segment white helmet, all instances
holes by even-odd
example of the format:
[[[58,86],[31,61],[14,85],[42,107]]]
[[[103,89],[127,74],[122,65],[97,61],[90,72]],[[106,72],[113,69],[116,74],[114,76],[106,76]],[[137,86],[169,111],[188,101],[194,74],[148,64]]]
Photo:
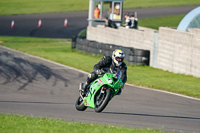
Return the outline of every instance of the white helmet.
[[[116,66],[120,66],[122,63],[125,56],[124,52],[121,50],[118,49],[114,51],[113,50],[112,59]]]

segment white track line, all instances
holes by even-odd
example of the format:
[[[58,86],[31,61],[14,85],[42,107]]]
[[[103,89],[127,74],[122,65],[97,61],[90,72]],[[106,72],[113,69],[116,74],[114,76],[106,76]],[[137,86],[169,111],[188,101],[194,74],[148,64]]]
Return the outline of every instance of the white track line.
[[[53,63],[53,64],[61,66],[65,68],[74,70],[85,74],[89,74],[89,73],[75,68],[71,67],[55,62],[54,62],[50,60],[45,59],[37,56],[32,55],[19,51],[6,47],[2,46],[0,46],[1,47],[8,50],[20,53],[25,55],[28,56],[35,58],[51,63]],[[154,91],[165,93],[178,96],[194,100],[196,100],[200,101],[200,99],[192,97],[179,94],[171,92],[160,90],[149,88],[145,87],[137,86],[127,83],[125,84],[132,87],[137,87],[142,89]]]

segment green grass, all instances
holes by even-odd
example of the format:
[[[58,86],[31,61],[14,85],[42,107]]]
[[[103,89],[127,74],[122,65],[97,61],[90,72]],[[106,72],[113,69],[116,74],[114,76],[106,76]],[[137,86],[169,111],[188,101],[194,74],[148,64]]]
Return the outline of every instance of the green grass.
[[[61,120],[50,119],[44,118],[36,118],[23,116],[7,115],[1,115],[0,113],[0,132],[3,133],[91,133],[89,132],[96,133],[164,133],[158,130],[146,129],[134,129],[122,127],[113,126],[109,125],[89,124],[77,122],[69,122]]]
[[[92,65],[93,63],[97,63],[100,58],[100,56],[92,56],[91,58],[91,55],[80,52],[76,52],[76,51],[71,49],[71,40],[69,39],[46,39],[38,38],[10,37],[0,37],[0,42],[1,40],[5,43],[1,44],[2,45],[21,51],[31,54],[39,56],[53,61],[57,62],[73,67],[84,70],[88,72],[92,71]]]
[[[103,56],[97,56],[88,54],[71,49],[71,44],[70,40],[64,39],[53,39],[35,38],[13,37],[0,37],[0,41],[2,41],[1,45],[15,49],[21,51],[38,56],[57,62],[73,67],[79,69],[89,72],[92,72],[93,65],[97,63],[101,58]],[[194,97],[200,98],[200,78],[196,78],[191,76],[187,76],[182,74],[176,74],[158,69],[146,66],[132,66],[128,65],[128,83],[140,86],[148,87],[157,89],[164,90],[177,93]]]
[[[58,12],[71,11],[88,10],[89,4],[89,0],[51,0],[1,0],[0,3],[0,13],[1,15],[20,14],[28,14],[39,13]]]
[[[0,15],[22,14],[26,14],[43,13],[54,12],[58,12],[75,11],[88,10],[89,6],[89,0],[42,0],[1,0],[0,3]],[[149,7],[168,6],[187,5],[198,5],[200,4],[200,0],[125,0],[124,4],[124,8],[132,8]]]
[[[198,5],[200,4],[200,0],[125,0],[124,5],[125,8],[134,8],[149,7],[153,7],[168,6],[186,5]]]
[[[180,22],[183,18],[186,15],[175,15],[173,16],[158,17],[152,18],[148,18],[140,19],[139,22],[139,26],[147,27],[155,29],[157,29],[158,31],[159,27],[171,27],[173,28],[178,26]]]

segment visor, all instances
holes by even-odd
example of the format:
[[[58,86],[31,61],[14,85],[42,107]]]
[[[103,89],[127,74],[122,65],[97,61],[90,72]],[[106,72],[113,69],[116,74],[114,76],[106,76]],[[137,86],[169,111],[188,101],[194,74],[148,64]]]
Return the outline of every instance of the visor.
[[[116,57],[115,59],[119,62],[123,62],[124,58]]]

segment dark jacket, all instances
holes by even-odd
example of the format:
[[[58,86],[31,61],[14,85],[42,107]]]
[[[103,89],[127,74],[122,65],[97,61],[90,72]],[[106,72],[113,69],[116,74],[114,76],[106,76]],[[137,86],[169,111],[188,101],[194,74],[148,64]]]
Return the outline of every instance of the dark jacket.
[[[109,19],[108,18],[108,23],[104,26],[113,28],[117,29],[118,28],[115,22]]]
[[[95,72],[96,71],[101,69],[104,68],[118,67],[116,66],[115,66],[113,62],[111,57],[109,56],[104,56],[96,65],[95,64],[93,68]],[[118,68],[121,70],[122,74],[121,79],[124,84],[125,84],[125,83],[127,80],[127,66],[123,61],[122,66],[121,64]]]

